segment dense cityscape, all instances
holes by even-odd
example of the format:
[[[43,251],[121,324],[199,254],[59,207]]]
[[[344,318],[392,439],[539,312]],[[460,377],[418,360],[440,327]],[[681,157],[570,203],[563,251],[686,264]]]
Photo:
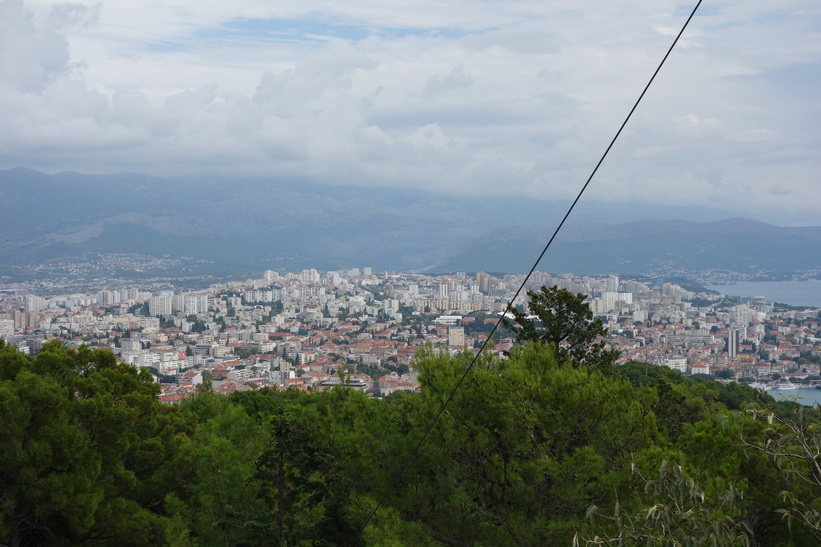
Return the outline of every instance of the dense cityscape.
[[[366,267],[337,271],[266,272],[257,279],[215,284],[201,290],[176,290],[161,282],[108,288],[98,279],[96,290],[59,295],[53,283],[6,284],[0,287],[0,336],[24,352],[35,354],[44,342],[57,338],[69,345],[111,349],[123,363],[150,369],[162,384],[162,401],[172,403],[190,396],[207,380],[219,394],[269,387],[315,391],[342,383],[381,397],[398,390],[419,390],[413,358],[422,347],[432,347],[435,352],[477,352],[525,278],[521,275],[491,275],[487,273],[442,275],[378,272]],[[609,276],[550,275],[536,272],[527,283],[528,290],[551,285],[588,295],[587,303],[608,329],[607,344],[620,352],[620,362],[637,361],[667,366],[683,374],[761,385],[785,380],[812,385],[821,378],[821,355],[818,310],[780,306],[760,298],[730,298],[693,287],[689,290],[661,279],[645,282]],[[495,332],[493,352],[502,357],[514,344],[514,335],[503,327]],[[519,294],[512,303],[521,310],[527,307],[527,294]]]

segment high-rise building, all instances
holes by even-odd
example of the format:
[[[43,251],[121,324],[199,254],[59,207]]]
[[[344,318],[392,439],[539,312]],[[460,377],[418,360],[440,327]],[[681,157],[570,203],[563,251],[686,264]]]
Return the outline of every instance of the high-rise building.
[[[103,290],[97,293],[97,300],[98,304],[106,306],[108,305],[117,304],[121,302],[121,296],[120,291]]]
[[[156,316],[172,315],[172,301],[173,297],[169,295],[170,296],[157,296],[149,298],[149,315]]]
[[[615,310],[618,299],[619,293],[611,291],[602,292],[601,298],[602,302],[602,307],[605,312],[610,312]]]
[[[460,350],[464,348],[465,342],[464,331],[464,327],[450,326],[448,329],[448,344],[450,348],[456,349]]]
[[[184,305],[183,312],[187,315],[203,313],[207,312],[208,306],[208,296],[205,294],[186,294],[184,300]],[[255,291],[259,293],[266,294],[272,293],[271,291]],[[261,298],[257,300],[267,301],[271,301]]]
[[[28,311],[12,310],[12,318],[14,322],[14,326],[15,330],[24,330],[29,328],[36,324],[37,315]]]
[[[320,282],[321,277],[316,269],[306,269],[301,272],[299,276],[300,280],[305,283],[316,283]]]
[[[728,356],[730,360],[736,359],[739,345],[739,331],[731,327],[728,331],[728,339],[727,346]]]
[[[737,325],[745,327],[749,325],[752,310],[748,305],[744,304],[739,305],[735,306],[731,309],[732,317],[732,322]]]
[[[619,277],[614,275],[610,275],[606,281],[606,291],[611,292],[618,292],[619,288]]]
[[[171,297],[172,299],[172,313],[184,312],[185,306],[185,294],[176,294]]]
[[[48,307],[48,303],[46,299],[42,297],[34,295],[27,295],[25,298],[25,308],[27,312],[35,313],[43,310]]]
[[[478,272],[476,275],[476,281],[479,287],[479,290],[485,293],[487,293],[489,289],[489,277],[490,277],[487,273],[483,272]]]

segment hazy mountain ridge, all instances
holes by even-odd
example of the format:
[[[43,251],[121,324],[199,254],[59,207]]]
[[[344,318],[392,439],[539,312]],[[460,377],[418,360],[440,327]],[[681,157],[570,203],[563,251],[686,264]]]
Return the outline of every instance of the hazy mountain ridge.
[[[714,222],[698,223],[678,220],[571,226],[561,232],[539,266],[544,271],[569,271],[583,273],[615,273],[630,274],[682,270],[728,270],[745,273],[772,271],[783,273],[818,269],[821,262],[821,227],[779,227],[745,219],[728,219]],[[551,233],[528,230],[500,232],[473,242],[443,266],[448,268],[458,264],[470,270],[488,269],[492,264],[483,258],[488,255],[508,255],[509,262],[516,265],[518,270],[529,267],[548,240]]]
[[[141,174],[88,175],[68,173],[49,175],[23,168],[0,171],[0,197],[5,212],[0,219],[0,266],[43,263],[80,257],[87,253],[110,252],[192,256],[235,271],[256,270],[272,267],[286,255],[299,266],[334,268],[366,265],[397,270],[451,271],[456,270],[527,271],[568,206],[564,203],[508,198],[445,196],[409,190],[318,185],[302,181],[208,178],[163,179]],[[648,220],[625,222],[589,222],[596,219],[617,219],[620,206],[588,202],[567,224],[540,266],[543,271],[642,273],[668,268],[794,271],[821,268],[821,227],[784,228],[742,218],[703,222],[676,220]]]

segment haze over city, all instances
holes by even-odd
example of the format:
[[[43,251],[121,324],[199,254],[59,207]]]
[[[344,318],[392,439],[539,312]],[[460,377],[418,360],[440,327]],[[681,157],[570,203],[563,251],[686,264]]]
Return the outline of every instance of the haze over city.
[[[0,169],[23,166],[51,173],[69,170],[85,173],[144,172],[163,177],[212,174],[365,186],[392,186],[455,194],[514,196],[568,200],[575,194],[693,7],[689,2],[644,0],[618,3],[452,2],[445,5],[402,3],[237,2],[133,1],[70,3],[4,0],[0,5],[0,102]],[[680,205],[729,208],[746,217],[780,225],[818,225],[819,184],[819,78],[821,10],[814,0],[789,0],[775,4],[757,1],[706,3],[691,24],[590,189],[594,199],[636,206]]]

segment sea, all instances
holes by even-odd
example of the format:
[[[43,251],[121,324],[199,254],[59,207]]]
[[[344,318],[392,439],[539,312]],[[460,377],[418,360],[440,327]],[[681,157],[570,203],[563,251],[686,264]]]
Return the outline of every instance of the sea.
[[[730,285],[715,285],[706,287],[724,295],[735,296],[762,297],[770,301],[794,306],[821,307],[821,280],[807,280],[804,281],[742,282]]]
[[[770,301],[796,306],[821,307],[821,281],[814,280],[806,281],[750,282],[742,282],[730,285],[723,285],[709,286],[708,288],[725,295],[736,296],[763,297]],[[821,403],[821,390],[813,388],[800,388],[796,390],[781,391],[768,389],[767,393],[777,400],[793,400],[801,404],[811,406]]]
[[[777,400],[785,400],[794,401],[800,404],[808,406],[813,406],[817,404],[821,404],[821,389],[811,388],[799,388],[799,389],[780,391],[775,389],[771,390],[767,390],[767,393]]]

